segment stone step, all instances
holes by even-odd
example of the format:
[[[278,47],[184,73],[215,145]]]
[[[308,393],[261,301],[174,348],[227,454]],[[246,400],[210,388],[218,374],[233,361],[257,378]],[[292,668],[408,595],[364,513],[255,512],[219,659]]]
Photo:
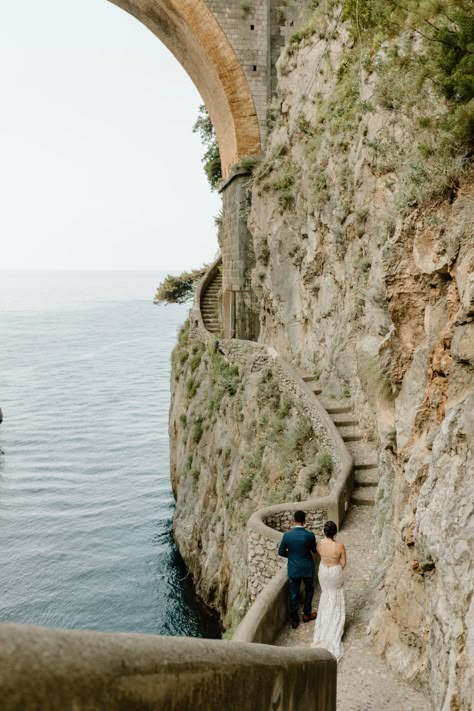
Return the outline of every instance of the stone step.
[[[314,382],[310,381],[306,381],[308,386],[312,391],[315,395],[317,395],[321,394],[322,390],[317,381]]]
[[[358,427],[360,423],[356,419],[348,417],[346,413],[335,413],[332,417],[333,422],[338,427]]]
[[[325,408],[329,415],[337,414],[341,414],[348,413],[352,412],[352,408],[350,405],[344,406],[330,406],[330,405],[326,407]]]
[[[345,441],[346,446],[352,457],[356,469],[364,468],[364,464],[368,468],[377,468],[377,460],[378,456],[376,448],[365,440],[361,441]]]
[[[364,436],[362,432],[352,431],[345,431],[344,428],[338,428],[344,442],[358,442],[363,440]]]
[[[358,470],[354,472],[355,476],[355,482],[358,487],[378,486],[378,470]]]
[[[376,491],[377,487],[375,486],[368,486],[366,487],[356,487],[353,491],[351,495],[351,503],[358,505],[374,506],[375,502]]]
[[[356,462],[358,463],[354,463],[354,469],[359,470],[371,470],[378,469],[378,462]]]

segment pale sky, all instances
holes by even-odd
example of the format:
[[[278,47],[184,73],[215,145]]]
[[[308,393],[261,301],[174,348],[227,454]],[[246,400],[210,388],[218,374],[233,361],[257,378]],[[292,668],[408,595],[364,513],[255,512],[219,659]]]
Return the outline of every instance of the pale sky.
[[[184,70],[155,36],[131,16],[105,0],[0,0],[0,269],[189,269],[210,260],[218,249],[214,219],[220,208],[220,197],[210,192],[201,163],[203,150],[199,137],[191,132],[202,99]]]

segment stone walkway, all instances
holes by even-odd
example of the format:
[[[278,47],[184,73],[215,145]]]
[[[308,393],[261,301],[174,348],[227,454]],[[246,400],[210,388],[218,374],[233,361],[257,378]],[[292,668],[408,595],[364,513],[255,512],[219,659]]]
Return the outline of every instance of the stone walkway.
[[[375,567],[375,550],[371,545],[374,507],[351,505],[342,529],[337,539],[346,545],[348,559],[345,574],[346,624],[343,640],[344,654],[338,666],[338,694],[337,711],[430,711],[432,707],[428,700],[429,693],[415,690],[389,670],[381,658],[372,651],[367,634],[367,626],[374,606],[377,589],[377,577]],[[310,646],[313,636],[314,622],[302,624],[294,631],[288,625],[276,643],[281,646]],[[314,609],[317,609],[318,595],[315,595]]]

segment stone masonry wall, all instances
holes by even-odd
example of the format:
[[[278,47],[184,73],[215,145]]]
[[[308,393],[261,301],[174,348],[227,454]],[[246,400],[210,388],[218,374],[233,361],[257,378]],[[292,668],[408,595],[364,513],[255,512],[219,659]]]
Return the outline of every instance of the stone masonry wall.
[[[282,533],[290,529],[294,525],[293,510],[274,512],[264,517],[264,523],[271,528]],[[320,509],[306,511],[306,520],[305,527],[314,533],[318,536],[323,536],[323,526],[328,518],[328,511],[322,508]],[[303,502],[302,507],[305,507]]]
[[[214,14],[230,42],[239,60],[250,87],[255,104],[261,133],[262,142],[266,134],[266,108],[269,95],[268,78],[269,4],[270,0],[248,0],[244,3],[226,0],[205,0],[208,6]]]
[[[252,602],[279,570],[278,569],[286,563],[278,556],[275,540],[261,532],[249,529],[248,542],[248,586],[249,596]],[[265,516],[263,520],[264,524],[274,531],[282,533],[291,528],[294,524],[293,515],[295,511],[287,510],[285,511],[272,512]],[[306,527],[318,536],[322,536],[322,528],[324,523],[328,518],[328,510],[320,509],[306,511]],[[301,506],[306,510],[303,502]]]

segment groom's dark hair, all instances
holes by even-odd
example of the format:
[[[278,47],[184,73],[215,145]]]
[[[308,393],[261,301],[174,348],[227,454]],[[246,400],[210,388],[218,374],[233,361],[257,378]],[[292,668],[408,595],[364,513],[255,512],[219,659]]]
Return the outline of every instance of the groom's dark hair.
[[[297,510],[294,514],[294,518],[295,522],[300,524],[304,524],[306,519],[306,515],[304,511],[300,510]]]

